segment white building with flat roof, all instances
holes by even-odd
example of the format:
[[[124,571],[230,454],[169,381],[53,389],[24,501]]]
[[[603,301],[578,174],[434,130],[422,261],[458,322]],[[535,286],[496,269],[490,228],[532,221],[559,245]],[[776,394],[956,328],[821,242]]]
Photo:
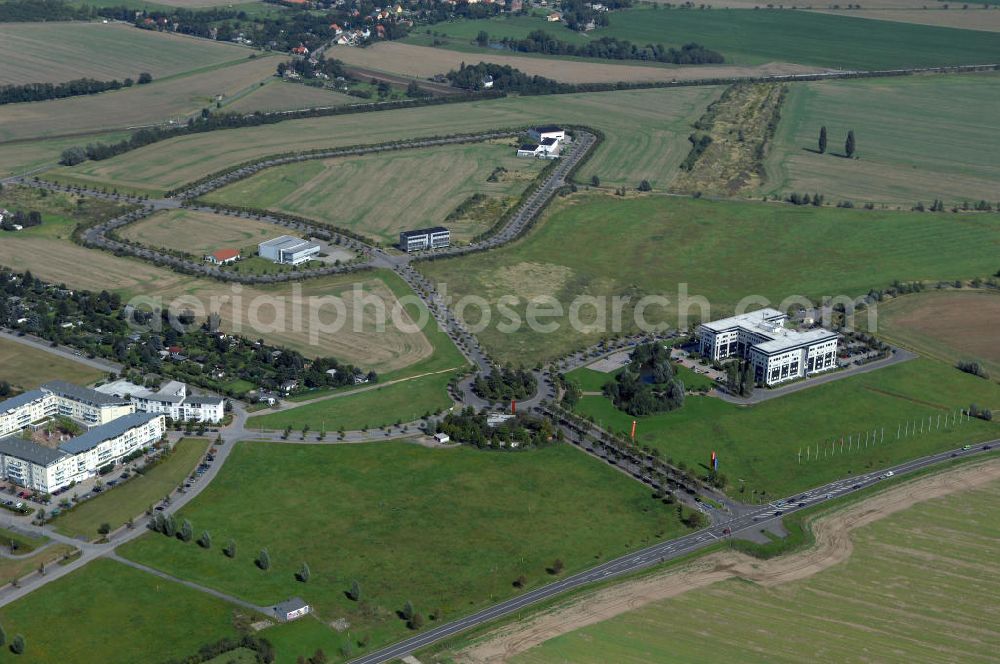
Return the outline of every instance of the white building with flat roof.
[[[700,325],[697,331],[700,353],[710,359],[719,361],[734,357],[748,360],[753,367],[755,381],[769,386],[835,368],[838,334],[822,328],[801,332],[784,327],[788,315],[771,308],[766,308]]]
[[[258,247],[258,252],[261,257],[280,264],[287,264],[296,265],[306,262],[319,254],[321,250],[321,245],[291,236],[285,235],[260,243]]]
[[[99,469],[109,464],[117,463],[128,454],[147,447],[158,441],[166,429],[164,416],[146,413],[132,413],[93,428],[53,448],[15,434],[0,438],[0,476],[20,486],[43,493],[51,493],[96,475]]]
[[[97,391],[130,399],[138,412],[162,414],[176,421],[190,421],[212,423],[221,422],[225,414],[223,397],[213,396],[189,395],[186,384],[176,381],[169,381],[154,391],[125,380],[119,380],[97,387]]]

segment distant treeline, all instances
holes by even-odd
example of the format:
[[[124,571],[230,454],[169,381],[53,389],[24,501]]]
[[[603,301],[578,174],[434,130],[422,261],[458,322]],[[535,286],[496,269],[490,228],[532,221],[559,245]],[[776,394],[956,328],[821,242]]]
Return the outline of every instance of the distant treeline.
[[[462,65],[459,70],[449,71],[446,75],[452,86],[467,90],[476,91],[484,89],[486,76],[492,76],[492,88],[503,92],[512,91],[530,95],[575,92],[578,86],[559,82],[542,76],[530,75],[509,66],[482,62],[476,65]]]
[[[536,53],[606,59],[651,61],[682,65],[717,64],[725,62],[723,55],[696,43],[686,44],[679,49],[665,47],[661,44],[648,44],[642,47],[627,40],[621,40],[614,37],[603,37],[578,45],[559,39],[543,30],[534,30],[523,39],[504,37],[499,43],[508,49],[519,52]]]
[[[133,86],[135,82],[132,78],[127,78],[122,81],[115,80],[103,81],[87,78],[82,78],[60,83],[31,83],[19,85],[10,85],[0,86],[0,105],[4,104],[39,101],[94,94]],[[146,72],[139,75],[138,83],[143,84],[152,82],[152,76]]]

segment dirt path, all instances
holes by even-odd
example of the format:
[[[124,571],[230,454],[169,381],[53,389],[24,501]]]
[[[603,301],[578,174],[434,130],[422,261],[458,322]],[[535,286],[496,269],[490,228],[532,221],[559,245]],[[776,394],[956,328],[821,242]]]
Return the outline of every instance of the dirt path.
[[[812,525],[816,541],[814,546],[803,552],[764,561],[733,552],[711,554],[683,567],[640,580],[627,582],[591,593],[538,615],[528,621],[501,628],[458,654],[456,660],[468,664],[501,662],[559,635],[608,619],[633,609],[737,576],[768,586],[803,579],[849,559],[853,549],[851,531],[908,508],[916,503],[979,487],[1000,478],[1000,459],[994,459],[907,482],[868,499],[819,518]]]

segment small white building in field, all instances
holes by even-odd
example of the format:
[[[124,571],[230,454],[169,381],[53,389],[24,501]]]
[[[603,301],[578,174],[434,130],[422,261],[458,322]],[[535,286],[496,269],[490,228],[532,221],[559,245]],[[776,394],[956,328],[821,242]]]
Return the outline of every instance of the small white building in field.
[[[444,444],[450,442],[450,436],[444,433],[437,433],[433,435],[435,441],[440,444]]]
[[[274,607],[275,618],[285,622],[297,619],[310,613],[312,608],[302,598],[295,597],[278,604]]]

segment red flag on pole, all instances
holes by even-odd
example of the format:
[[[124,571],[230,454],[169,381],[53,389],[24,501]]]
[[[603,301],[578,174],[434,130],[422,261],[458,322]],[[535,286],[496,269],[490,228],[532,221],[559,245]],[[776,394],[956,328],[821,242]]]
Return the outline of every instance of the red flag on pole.
[[[516,401],[512,399],[511,404],[511,412],[512,414],[516,414]]]

